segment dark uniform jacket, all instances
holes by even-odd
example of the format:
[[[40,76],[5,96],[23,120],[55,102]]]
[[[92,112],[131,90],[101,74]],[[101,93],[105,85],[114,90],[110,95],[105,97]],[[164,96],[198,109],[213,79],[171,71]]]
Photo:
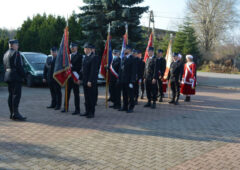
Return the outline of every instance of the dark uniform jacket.
[[[183,69],[183,65],[181,61],[175,61],[177,62],[172,62],[170,66],[170,71],[168,77],[168,79],[172,82],[178,82],[182,80]]]
[[[24,71],[22,59],[19,52],[12,49],[9,49],[4,55],[3,62],[5,70],[5,74],[4,81],[7,82],[22,82],[25,77],[25,73]]]
[[[125,57],[123,58],[121,62],[120,78],[120,82],[123,83],[135,83],[136,81],[136,74],[137,76],[136,69],[137,71],[136,66],[136,62],[134,61],[136,61],[134,56],[130,55],[131,56]]]
[[[145,65],[144,78],[147,80],[152,81],[153,79],[157,79],[158,77],[158,72],[156,64],[156,60],[157,60],[155,56],[151,57],[153,58],[148,58],[146,63]]]
[[[164,77],[164,75],[166,68],[166,62],[165,58],[161,57],[162,58],[158,58],[156,62],[157,67],[158,71],[158,78],[159,76]]]
[[[140,58],[142,59],[139,59],[138,64],[138,79],[143,79],[144,75],[145,65],[144,58]]]
[[[93,53],[92,52],[89,56],[85,56],[84,60],[83,61],[82,75],[83,85],[87,85],[88,82],[90,82],[94,85],[98,84],[97,83],[98,75],[98,66],[99,60],[98,56],[97,56]]]
[[[57,58],[49,57],[48,57],[46,61],[46,63],[44,67],[44,69],[43,78],[47,80],[49,82],[53,81],[54,80],[53,78],[54,70],[56,59]]]
[[[112,67],[117,74],[119,75],[119,73],[121,65],[121,59],[122,58],[119,57],[115,58],[112,62]],[[110,82],[116,82],[117,80],[117,79],[114,74],[110,71]]]
[[[78,53],[74,54],[71,54],[71,64],[72,64],[71,68],[72,72],[77,72],[79,76],[79,80],[82,79],[82,72],[81,74],[82,66],[82,55],[81,55]]]

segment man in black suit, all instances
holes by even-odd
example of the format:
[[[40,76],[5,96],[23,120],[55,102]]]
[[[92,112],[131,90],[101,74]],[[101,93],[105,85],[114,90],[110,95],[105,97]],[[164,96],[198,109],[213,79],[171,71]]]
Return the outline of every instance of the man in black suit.
[[[169,101],[169,104],[173,104],[177,105],[178,103],[179,98],[180,94],[180,83],[182,79],[183,66],[181,61],[180,61],[177,53],[174,53],[173,56],[173,61],[170,66],[170,71],[168,77],[168,79],[171,85],[172,97],[171,101]]]
[[[50,51],[52,56],[47,58],[46,63],[44,67],[43,79],[43,83],[48,83],[50,89],[51,99],[51,104],[46,108],[54,108],[56,110],[60,110],[61,106],[62,94],[61,90],[61,86],[55,81],[53,77],[55,64],[57,55],[57,49],[56,47],[52,47]]]
[[[144,107],[150,107],[154,109],[156,108],[157,92],[157,87],[158,71],[156,65],[156,60],[157,60],[155,56],[154,55],[154,49],[153,47],[149,47],[148,52],[149,57],[146,62],[144,76],[144,81],[146,85],[146,90],[147,94],[148,102]],[[151,103],[152,102],[154,103]]]
[[[121,108],[121,93],[118,81],[119,79],[119,72],[121,64],[120,51],[116,50],[113,50],[113,60],[110,66],[110,75],[109,86],[109,90],[111,97],[110,96],[112,103],[113,101],[113,106],[110,106],[110,108],[119,109]]]
[[[74,115],[80,114],[80,102],[79,89],[81,76],[82,62],[82,54],[81,56],[78,52],[78,46],[77,44],[72,42],[70,45],[71,53],[70,57],[71,59],[71,70],[74,75],[78,80],[76,82],[76,80],[74,81],[73,77],[70,77],[68,81],[68,86],[67,91],[68,93],[67,98],[67,102],[69,106],[69,101],[71,93],[72,88],[73,90],[74,95],[75,111],[71,114]],[[65,108],[64,110],[63,108],[62,112],[66,112]],[[66,103],[66,98],[65,101]]]
[[[145,66],[144,57],[142,57],[142,53],[139,51],[138,50],[138,55],[137,55],[140,61],[139,66],[138,64],[139,76],[138,74],[139,81],[138,79],[141,89],[141,99],[145,98],[144,97],[145,85],[143,80],[145,79],[143,78],[144,74]]]
[[[92,52],[93,45],[89,44],[90,43],[85,43],[84,47],[85,57],[83,61],[82,76],[84,92],[85,102],[86,113],[79,116],[85,116],[88,118],[94,118],[95,114],[96,95],[96,90],[98,74],[98,60],[99,60],[96,55]]]
[[[124,56],[122,59],[121,63],[120,80],[122,88],[123,94],[123,105],[122,109],[119,110],[121,111],[125,111],[128,113],[132,113],[135,105],[134,98],[134,84],[136,81],[136,61],[133,55],[132,54],[132,48],[129,46],[127,46],[125,52],[124,51]]]
[[[141,77],[141,69],[140,71],[141,60],[138,56],[139,51],[137,50],[133,50],[133,56],[135,57],[136,73],[136,80],[134,84],[134,97],[135,105],[139,104],[138,103],[139,91],[139,85]]]
[[[3,62],[5,71],[5,75],[4,80],[8,85],[8,89],[9,95],[8,100],[8,104],[10,112],[10,119],[14,120],[25,121],[27,117],[23,117],[19,112],[18,107],[20,102],[22,85],[21,84],[24,78],[26,77],[24,72],[22,59],[20,54],[18,51],[19,46],[18,44],[18,40],[12,39],[14,40],[9,40],[9,49],[4,55]]]
[[[163,79],[166,67],[166,61],[164,57],[163,56],[163,50],[159,49],[158,51],[156,64],[158,71],[158,86],[159,98],[159,102],[163,102],[163,95],[164,97],[163,88]]]

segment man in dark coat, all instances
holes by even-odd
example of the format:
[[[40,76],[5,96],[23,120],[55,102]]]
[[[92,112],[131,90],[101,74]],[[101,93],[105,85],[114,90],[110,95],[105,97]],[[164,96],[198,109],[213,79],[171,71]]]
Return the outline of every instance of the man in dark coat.
[[[113,106],[110,106],[110,108],[119,109],[121,108],[121,93],[118,81],[119,77],[119,72],[121,64],[120,51],[116,50],[113,50],[113,60],[110,66],[110,75],[109,86],[109,90],[111,97],[110,96],[112,103],[113,101]]]
[[[139,60],[138,69],[138,81],[141,87],[141,99],[145,98],[144,97],[144,95],[145,85],[143,79],[145,67],[144,57],[142,57],[142,53],[139,51],[138,50],[138,55],[137,55],[140,61]]]
[[[123,94],[123,107],[119,110],[121,111],[125,111],[128,113],[132,113],[135,105],[134,98],[134,84],[136,81],[136,64],[134,56],[132,54],[132,48],[129,46],[127,46],[125,51],[124,52],[124,56],[122,59],[121,63],[120,80],[121,85]]]
[[[82,78],[84,91],[85,103],[86,113],[79,116],[85,116],[88,118],[94,118],[95,114],[96,95],[96,90],[98,75],[98,64],[99,60],[96,55],[92,52],[93,45],[86,43],[84,46],[85,57],[83,61]]]
[[[180,94],[180,83],[182,79],[183,67],[183,65],[181,61],[180,61],[177,53],[174,53],[173,56],[173,61],[170,66],[170,71],[168,77],[169,82],[170,82],[172,94],[172,98],[170,102],[169,100],[169,104],[173,104],[177,105],[178,103],[179,98]]]
[[[164,97],[163,88],[163,79],[166,67],[166,61],[164,57],[163,56],[163,50],[159,49],[161,50],[158,50],[156,65],[158,70],[158,86],[159,98],[159,102],[163,102],[163,95]]]
[[[8,85],[8,89],[9,95],[8,100],[8,104],[10,112],[10,119],[14,120],[25,121],[27,117],[24,117],[20,114],[18,109],[21,97],[22,82],[23,80],[26,76],[24,71],[22,59],[20,54],[18,51],[19,46],[18,44],[18,40],[13,39],[15,40],[9,40],[9,49],[4,55],[3,62],[5,71],[5,75],[4,80]]]
[[[134,97],[135,105],[139,104],[138,103],[139,91],[139,84],[141,80],[140,81],[141,77],[141,71],[140,67],[141,63],[141,60],[138,56],[139,51],[137,50],[133,50],[133,56],[135,57],[136,73],[136,80],[134,84]]]
[[[157,60],[155,56],[154,55],[154,49],[153,47],[149,47],[148,52],[149,57],[146,62],[144,75],[144,79],[146,86],[146,90],[147,94],[148,102],[144,107],[152,107],[154,109],[156,108],[157,92],[157,87],[158,71],[156,65],[156,60]],[[151,103],[152,102],[154,103]]]
[[[61,86],[55,81],[53,77],[55,64],[57,55],[57,49],[56,47],[52,47],[50,51],[52,56],[48,57],[46,61],[46,63],[44,67],[43,79],[43,83],[46,83],[47,81],[50,90],[51,98],[51,104],[46,108],[54,108],[56,110],[60,110],[61,106],[62,94],[61,90]]]
[[[75,111],[71,114],[74,115],[80,114],[80,100],[79,89],[81,76],[82,62],[82,54],[81,56],[78,52],[78,47],[77,43],[73,43],[73,41],[70,45],[71,53],[70,57],[71,59],[71,70],[74,75],[78,80],[77,82],[71,77],[69,78],[68,83],[68,87],[67,91],[68,93],[67,98],[67,102],[69,106],[69,101],[71,93],[72,88],[73,90],[74,95]],[[62,112],[66,112],[65,108],[64,110],[63,108]],[[66,99],[65,100],[66,102]]]

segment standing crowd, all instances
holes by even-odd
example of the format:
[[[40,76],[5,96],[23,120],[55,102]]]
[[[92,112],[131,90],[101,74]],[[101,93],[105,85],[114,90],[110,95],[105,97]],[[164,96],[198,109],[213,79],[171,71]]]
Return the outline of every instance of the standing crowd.
[[[110,97],[108,100],[113,103],[112,108],[129,113],[134,112],[134,108],[138,103],[138,98],[144,99],[145,88],[148,102],[143,106],[155,109],[156,107],[156,102],[163,102],[164,92],[166,92],[167,82],[171,84],[169,86],[172,92],[172,97],[168,104],[173,104],[177,105],[179,101],[180,93],[186,96],[185,101],[190,102],[190,96],[195,94],[196,80],[196,66],[191,55],[186,55],[186,62],[184,65],[181,54],[173,53],[173,60],[169,68],[166,68],[166,61],[163,56],[164,50],[157,50],[157,56],[154,55],[154,47],[148,47],[148,57],[145,62],[140,51],[132,49],[130,46],[127,46],[121,59],[119,50],[113,50],[113,59],[111,64],[107,68],[109,71],[109,87]],[[92,44],[86,43],[84,46],[84,51],[85,55],[80,55],[78,52],[78,46],[75,42],[70,44],[71,53],[70,57],[71,63],[71,70],[73,74],[79,80],[75,81],[72,76],[68,79],[67,92],[67,96],[65,93],[65,104],[69,105],[69,101],[72,89],[74,96],[75,110],[72,115],[86,116],[88,118],[94,118],[95,114],[95,107],[97,104],[98,92],[97,83],[101,59],[95,52],[95,48]],[[18,40],[9,40],[9,49],[5,54],[3,59],[5,71],[5,80],[8,84],[9,97],[8,102],[10,113],[10,119],[23,121],[27,119],[19,113],[18,108],[21,96],[21,85],[22,81],[25,77],[22,60],[18,51]],[[47,58],[44,70],[43,79],[43,83],[48,83],[51,96],[51,104],[46,108],[60,110],[62,105],[62,96],[61,87],[53,77],[58,49],[54,46],[51,50],[51,57]],[[85,103],[85,113],[81,113],[80,108],[80,83],[83,84]],[[66,107],[63,107],[62,112],[67,112]],[[166,69],[168,69],[169,73],[165,75]]]

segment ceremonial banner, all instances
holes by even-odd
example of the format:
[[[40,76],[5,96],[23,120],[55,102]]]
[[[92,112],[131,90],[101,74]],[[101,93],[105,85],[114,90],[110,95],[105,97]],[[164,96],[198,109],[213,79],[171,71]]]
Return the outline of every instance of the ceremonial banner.
[[[125,27],[126,31],[123,37],[123,41],[122,46],[120,58],[122,59],[124,56],[124,52],[128,43],[128,26],[127,23]]]
[[[152,47],[153,45],[153,31],[150,35],[147,48],[146,49],[144,59],[145,64],[147,60],[149,58],[148,51],[149,47]]]
[[[66,27],[64,31],[64,35],[63,35],[59,50],[58,49],[58,54],[56,60],[53,77],[62,87],[66,84],[67,80],[70,78],[71,74],[70,54],[68,46],[68,27]]]

